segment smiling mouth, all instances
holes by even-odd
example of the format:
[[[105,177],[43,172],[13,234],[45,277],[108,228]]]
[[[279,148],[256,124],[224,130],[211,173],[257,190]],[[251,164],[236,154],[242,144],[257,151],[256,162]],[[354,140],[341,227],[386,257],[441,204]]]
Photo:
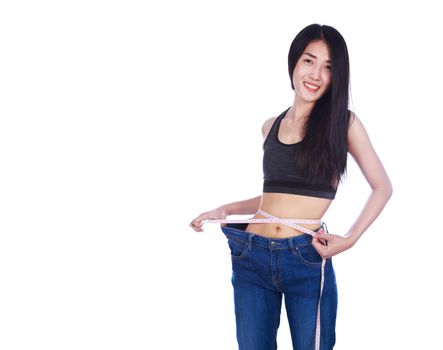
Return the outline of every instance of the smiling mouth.
[[[314,85],[310,84],[306,82],[303,82],[303,84],[308,90],[312,92],[316,92],[321,87]]]

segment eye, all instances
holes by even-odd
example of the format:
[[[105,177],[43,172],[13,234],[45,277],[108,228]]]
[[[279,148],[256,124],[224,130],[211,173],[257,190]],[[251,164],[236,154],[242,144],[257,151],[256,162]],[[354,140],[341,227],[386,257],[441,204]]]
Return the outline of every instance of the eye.
[[[312,62],[312,60],[308,59],[304,59],[304,62],[308,62],[306,61]]]
[[[331,66],[327,66],[325,67],[329,70],[331,70]]]

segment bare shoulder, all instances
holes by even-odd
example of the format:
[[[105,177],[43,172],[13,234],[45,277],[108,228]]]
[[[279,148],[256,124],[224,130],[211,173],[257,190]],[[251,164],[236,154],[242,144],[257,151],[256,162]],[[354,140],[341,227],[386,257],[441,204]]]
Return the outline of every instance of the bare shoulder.
[[[268,118],[263,124],[262,129],[263,139],[265,140],[273,124],[277,118],[278,117],[270,117],[272,118]]]
[[[355,157],[363,154],[369,152],[373,151],[369,136],[361,120],[355,113],[351,111],[350,116],[348,134],[348,138],[349,152]]]
[[[349,125],[348,131],[348,135],[351,136],[355,133],[364,131],[364,127],[362,122],[358,116],[352,111],[348,111],[350,112]]]
[[[358,118],[356,114],[352,111],[349,109],[348,108],[349,114],[349,131],[353,125]]]
[[[278,117],[271,117],[264,122],[262,127],[263,143],[262,147],[264,151],[264,146],[266,139],[273,124],[277,118]]]

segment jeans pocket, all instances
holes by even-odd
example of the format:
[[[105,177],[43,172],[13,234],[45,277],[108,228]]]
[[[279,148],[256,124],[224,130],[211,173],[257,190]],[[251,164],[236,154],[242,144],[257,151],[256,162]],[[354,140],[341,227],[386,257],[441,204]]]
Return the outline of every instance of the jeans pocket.
[[[248,242],[249,241],[238,238],[230,238],[232,237],[228,238],[228,244],[231,254],[232,258],[240,258],[246,255],[246,253],[248,249]]]
[[[303,264],[307,266],[311,266],[317,267],[315,266],[320,266],[322,262],[322,258],[318,252],[316,250],[312,244],[296,247],[296,255]]]

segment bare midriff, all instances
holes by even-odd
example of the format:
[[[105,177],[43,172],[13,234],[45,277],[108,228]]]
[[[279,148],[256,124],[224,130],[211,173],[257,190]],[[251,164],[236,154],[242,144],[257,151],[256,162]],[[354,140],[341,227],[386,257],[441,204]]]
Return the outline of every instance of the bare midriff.
[[[273,193],[263,192],[261,200],[260,209],[276,217],[290,219],[309,219],[320,220],[323,216],[331,204],[332,200],[328,199],[290,194],[282,193]],[[292,237],[304,234],[303,232],[283,224],[279,223],[249,223],[245,230],[263,236],[273,238],[285,238]],[[312,230],[318,229],[320,225],[304,224],[299,225]],[[265,218],[262,214],[255,214],[252,218]]]

